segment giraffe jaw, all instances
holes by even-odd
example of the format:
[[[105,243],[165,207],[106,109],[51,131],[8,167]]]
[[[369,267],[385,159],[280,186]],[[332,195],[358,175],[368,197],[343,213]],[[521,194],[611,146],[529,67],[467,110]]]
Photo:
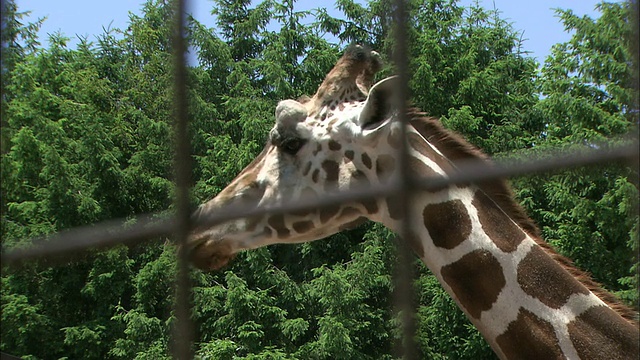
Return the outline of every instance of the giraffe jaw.
[[[190,254],[192,263],[198,268],[204,271],[220,269],[228,264],[235,256],[235,254],[230,252],[223,247],[215,246],[207,246],[203,244],[193,249]]]
[[[188,240],[189,256],[192,263],[198,268],[204,271],[217,270],[225,266],[234,258],[237,251],[233,245],[232,241],[215,236],[207,231],[199,234],[195,234]]]
[[[236,254],[224,255],[224,253],[218,252],[214,249],[213,251],[205,246],[201,245],[193,250],[191,254],[191,260],[194,265],[201,270],[218,270],[222,268],[228,264],[235,256]]]

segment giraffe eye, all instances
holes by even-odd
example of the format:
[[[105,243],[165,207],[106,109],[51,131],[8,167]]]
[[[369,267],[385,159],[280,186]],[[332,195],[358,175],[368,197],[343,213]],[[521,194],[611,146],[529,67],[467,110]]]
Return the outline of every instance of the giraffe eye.
[[[295,155],[302,147],[305,143],[305,142],[307,142],[302,139],[298,138],[291,138],[286,140],[281,143],[280,148],[285,152],[291,155]]]

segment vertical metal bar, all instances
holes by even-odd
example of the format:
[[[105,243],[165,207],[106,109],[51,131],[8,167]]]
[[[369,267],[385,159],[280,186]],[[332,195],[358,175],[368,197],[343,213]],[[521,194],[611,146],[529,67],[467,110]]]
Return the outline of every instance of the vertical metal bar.
[[[188,110],[187,105],[186,46],[184,37],[185,27],[186,0],[175,0],[174,7],[174,18],[175,26],[173,43],[174,59],[174,107],[176,123],[176,151],[174,168],[175,172],[177,189],[176,204],[177,209],[175,234],[178,245],[178,270],[176,282],[176,297],[175,308],[176,322],[173,329],[172,345],[174,358],[187,360],[193,357],[191,349],[193,334],[193,328],[190,316],[191,311],[190,300],[191,286],[189,278],[189,267],[186,243],[190,228],[189,193],[189,185],[191,176],[190,151],[190,143],[188,135]]]
[[[631,70],[634,94],[631,101],[631,110],[634,115],[632,119],[634,123],[631,131],[634,133],[636,147],[640,139],[640,134],[638,127],[640,127],[640,2],[637,0],[632,0],[628,3],[631,9],[631,26],[632,32],[629,44],[631,52],[631,59],[632,61]],[[632,180],[630,181],[635,185],[636,189],[639,188],[640,182],[638,175],[640,172],[640,157],[636,156],[632,161],[630,165],[633,170],[631,173]],[[637,222],[640,209],[636,207],[630,212],[628,216],[633,217]],[[640,249],[636,249],[635,259],[637,263],[640,259]],[[636,280],[640,279],[640,266],[636,266]],[[638,224],[636,222],[636,231],[640,231]],[[637,232],[635,235],[637,240],[638,235]],[[636,283],[636,287],[640,284]]]
[[[408,79],[408,46],[407,42],[408,10],[405,0],[396,0],[394,17],[397,25],[395,29],[395,40],[394,59],[401,85],[396,90],[395,100],[398,111],[399,120],[401,124],[401,144],[399,157],[401,181],[400,189],[397,193],[398,199],[403,206],[401,210],[403,219],[400,237],[407,240],[411,235],[410,222],[408,218],[411,206],[411,193],[415,189],[408,170],[408,151],[406,137],[406,128],[409,124],[407,117],[407,102],[409,98]],[[397,243],[398,255],[398,262],[396,266],[395,293],[395,305],[401,316],[402,335],[403,339],[399,344],[398,355],[408,360],[418,359],[418,350],[414,340],[416,330],[412,267],[413,257],[406,243]]]

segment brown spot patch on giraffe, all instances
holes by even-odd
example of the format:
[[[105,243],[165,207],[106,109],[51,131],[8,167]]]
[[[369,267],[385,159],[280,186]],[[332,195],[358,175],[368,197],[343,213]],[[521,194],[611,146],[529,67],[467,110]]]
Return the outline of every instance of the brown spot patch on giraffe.
[[[441,268],[441,274],[444,280],[451,288],[456,297],[467,311],[472,316],[476,319],[480,317],[482,311],[488,310],[492,307],[506,283],[502,267],[496,258],[487,250],[479,249],[466,254],[457,261]]]
[[[258,224],[262,219],[262,217],[258,216],[253,216],[246,218],[246,228],[248,231],[252,231],[255,230]]]
[[[399,220],[402,219],[403,215],[403,204],[399,201],[397,196],[391,196],[385,198],[385,202],[387,206],[388,212],[390,217],[395,220]]]
[[[363,164],[369,169],[373,168],[372,167],[372,162],[370,157],[366,153],[362,153],[361,158]]]
[[[482,190],[478,190],[475,194],[472,205],[477,208],[479,220],[485,233],[496,245],[501,250],[507,252],[515,251],[520,243],[525,239],[526,235],[523,230],[518,227],[505,213],[504,211],[497,206],[495,202],[486,195]]]
[[[338,205],[332,205],[328,206],[325,206],[320,209],[320,222],[325,223],[334,217],[340,210],[340,206]]]
[[[409,156],[408,161],[409,170],[411,171],[413,175],[419,178],[437,177],[441,176],[430,167],[422,161],[413,156]]]
[[[268,218],[268,224],[277,232],[277,236],[280,238],[285,238],[289,236],[290,234],[290,230],[285,226],[284,215],[280,214],[276,215],[274,215]]]
[[[568,330],[570,338],[579,356],[584,359],[637,359],[640,346],[640,340],[637,329],[609,308],[605,306],[598,306],[590,309],[581,314],[568,324]]]
[[[367,218],[359,215],[361,215],[361,211],[351,206],[347,206],[342,209],[338,218],[338,221],[349,221],[339,227],[340,231],[353,228],[365,222],[366,222]],[[356,220],[346,220],[349,219],[355,219]]]
[[[484,154],[457,134],[449,130],[445,129],[439,120],[434,118],[426,117],[424,113],[420,112],[415,109],[410,109],[407,114],[410,118],[410,124],[428,141],[441,151],[447,159],[456,164],[457,162],[480,161],[486,162],[488,167],[492,164]],[[510,187],[506,181],[499,179],[494,181],[477,184],[498,203],[500,207],[526,231],[535,236],[539,236],[540,232],[531,219],[529,219],[522,207],[515,201]]]
[[[360,170],[356,170],[352,172],[351,177],[349,181],[349,188],[352,189],[365,188],[370,185],[370,181],[367,177],[365,173]]]
[[[506,358],[511,359],[537,360],[544,359],[563,359],[565,358],[559,345],[553,326],[548,322],[540,318],[523,308],[520,308],[516,320],[512,322],[508,325],[507,330],[496,338],[496,342],[504,354]]]
[[[395,149],[400,149],[401,145],[401,138],[400,131],[393,127],[387,139],[390,146]]]
[[[369,214],[377,213],[379,209],[377,201],[375,198],[370,198],[362,201],[362,203]]]
[[[311,168],[312,164],[311,162],[307,162],[307,163],[304,168],[303,171],[303,176],[307,176]]]
[[[339,217],[341,219],[354,217],[360,215],[361,212],[358,209],[351,206],[347,206],[342,209],[342,210]]]
[[[319,169],[315,169],[312,174],[312,181],[315,183],[317,183],[319,179]]]
[[[309,231],[314,228],[314,225],[312,221],[297,221],[299,222],[294,222],[292,225],[293,229],[299,234],[303,234]]]
[[[523,291],[529,295],[540,300],[544,304],[552,308],[557,309],[563,306],[571,295],[579,293],[584,294],[589,294],[588,289],[571,276],[569,273],[553,260],[538,246],[533,246],[529,252],[521,261],[518,265],[517,274],[517,279]]]
[[[337,119],[333,118],[335,119],[330,120],[327,126],[327,132],[330,133],[333,131],[333,127],[334,125],[337,121]]]
[[[472,229],[471,220],[463,203],[459,200],[451,200],[445,202],[427,205],[423,211],[423,221],[434,243],[438,247],[448,249],[453,249],[467,239],[470,234]]]
[[[333,151],[337,151],[341,149],[342,145],[334,140],[330,140],[328,143],[328,148]]]
[[[365,188],[370,185],[370,181],[367,177],[365,173],[360,170],[356,170],[352,172],[351,177],[349,181],[349,188],[352,189]],[[374,198],[369,198],[361,201],[362,204],[365,208],[369,214],[375,213],[379,211],[377,200]]]
[[[311,209],[304,209],[306,210],[302,210],[292,211],[291,214],[297,216],[301,217],[305,217],[313,215],[315,215],[316,211],[317,210]]]
[[[453,168],[450,162],[431,148],[420,135],[412,132],[407,132],[407,138],[408,144],[417,152],[427,157],[436,163],[440,169],[447,173],[452,172]]]
[[[602,300],[613,310],[636,327],[638,327],[638,313],[628,306],[624,304],[617,298],[609,292],[603,289],[600,284],[591,279],[588,274],[574,266],[571,260],[559,254],[547,243],[540,239],[535,238],[535,240],[542,250],[571,274],[572,277],[576,279]]]
[[[268,226],[265,226],[263,229],[263,233],[267,238],[273,237],[273,232],[274,232],[272,228]]]
[[[341,231],[353,229],[360,225],[364,223],[368,220],[366,217],[360,217],[350,222],[344,224],[339,227],[339,231]]]
[[[325,183],[325,190],[332,190],[337,188],[337,182],[339,178],[339,166],[337,162],[330,160],[326,160],[322,163],[322,167],[326,174]]]
[[[395,159],[391,155],[383,154],[378,156],[376,160],[376,174],[379,180],[384,183],[390,178],[392,174],[395,169]]]
[[[353,161],[355,155],[353,150],[348,150],[344,152],[345,156],[349,161]]]
[[[599,284],[591,279],[587,274],[575,267],[571,261],[555,252],[551,247],[539,238],[540,232],[534,222],[529,218],[524,210],[515,200],[511,189],[507,181],[499,179],[488,182],[483,182],[478,184],[498,205],[502,209],[525,231],[534,237],[535,241],[556,261],[560,263],[563,267],[625,319],[637,325],[637,312],[619,301],[616,297],[601,288]],[[447,159],[451,160],[455,164],[459,162],[480,161],[486,162],[488,167],[492,164],[484,154],[457,134],[444,128],[438,119],[428,117],[423,113],[415,109],[409,109],[407,114],[410,119],[410,124],[426,139],[443,153]]]
[[[436,172],[431,168],[427,166],[424,162],[412,156],[408,156],[408,167],[411,175],[419,179],[438,178],[442,176]],[[430,192],[437,192],[442,190],[446,188],[446,186],[439,186],[439,187],[428,190]]]

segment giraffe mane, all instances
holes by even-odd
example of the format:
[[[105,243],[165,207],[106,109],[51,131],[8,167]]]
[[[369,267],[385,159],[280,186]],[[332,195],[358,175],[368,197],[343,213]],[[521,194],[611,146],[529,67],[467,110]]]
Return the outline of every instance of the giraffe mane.
[[[635,326],[639,328],[638,313],[621,301],[611,293],[603,289],[602,285],[593,280],[588,273],[577,268],[570,259],[556,252],[550,244],[543,240],[539,229],[531,218],[529,218],[522,206],[514,200],[513,192],[507,180],[502,179],[477,183],[477,186],[487,195],[510,217],[529,234],[546,253],[599,298],[606,303],[609,307]],[[455,164],[476,160],[484,161],[491,167],[491,161],[489,157],[459,135],[446,129],[438,119],[428,116],[416,109],[408,109],[408,116],[411,126]]]

